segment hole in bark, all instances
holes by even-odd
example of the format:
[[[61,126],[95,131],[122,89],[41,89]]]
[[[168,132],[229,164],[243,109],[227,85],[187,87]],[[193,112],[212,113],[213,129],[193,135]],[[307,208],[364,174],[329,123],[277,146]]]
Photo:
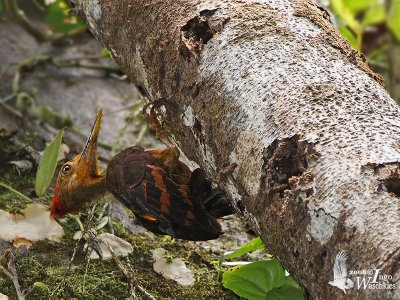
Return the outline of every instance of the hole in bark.
[[[181,29],[183,33],[183,37],[188,40],[190,39],[193,43],[196,42],[201,42],[205,45],[213,36],[213,34],[209,25],[207,18],[204,16],[200,15],[193,18],[186,23]]]
[[[400,163],[396,162],[391,163],[379,164],[370,163],[366,167],[373,168],[377,176],[380,183],[377,188],[377,192],[385,192],[393,194],[397,197],[400,197]]]
[[[293,189],[305,192],[307,197],[311,196],[313,193],[312,183],[313,177],[311,173],[306,171],[309,166],[309,158],[313,157],[317,157],[316,153],[313,148],[313,144],[310,144],[305,141],[299,141],[300,137],[296,134],[295,136],[280,140],[275,140],[264,152],[264,160],[265,162],[263,167],[264,173],[264,184],[268,191],[268,198],[271,199],[278,197],[279,198],[284,198],[286,194],[285,191]]]
[[[181,27],[181,40],[183,43],[184,47],[180,47],[181,49],[181,53],[189,57],[192,55],[198,60],[200,53],[204,47],[207,42],[213,38],[214,34],[221,31],[224,25],[228,19],[223,17],[215,17],[213,16],[217,9],[212,10],[204,10],[200,12],[199,16],[196,16],[188,21],[185,25]]]
[[[383,181],[384,186],[385,185],[387,192],[395,194],[398,197],[400,197],[400,178],[389,178]]]
[[[303,171],[307,168],[307,163],[304,151],[304,148],[300,146],[297,140],[298,138],[296,135],[295,137],[286,139],[281,141],[275,141],[269,148],[269,153],[266,155],[269,156],[273,159],[272,163],[274,168],[271,170],[271,177],[274,182],[282,184],[288,184],[289,177],[301,175]]]

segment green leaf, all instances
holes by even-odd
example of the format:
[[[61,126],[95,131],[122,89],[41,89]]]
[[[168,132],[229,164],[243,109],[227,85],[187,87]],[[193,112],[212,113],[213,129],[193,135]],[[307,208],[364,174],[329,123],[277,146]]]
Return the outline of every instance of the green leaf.
[[[355,15],[360,12],[365,10],[376,4],[377,0],[343,0],[343,5],[350,11]]]
[[[252,252],[256,250],[263,249],[265,246],[263,242],[260,237],[258,237],[243,245],[239,248],[233,252],[229,254],[224,257],[226,259],[233,259],[242,256],[247,253]]]
[[[400,42],[400,0],[391,0],[391,5],[389,11],[388,10],[387,25],[388,27],[398,41]]]
[[[339,30],[342,36],[349,42],[352,47],[358,50],[360,50],[359,47],[358,42],[356,37],[346,26],[339,24]]]
[[[292,276],[286,276],[284,284],[281,287],[272,289],[271,291],[267,293],[266,298],[266,299],[281,300],[304,300],[305,298],[301,289],[299,285],[294,279]]]
[[[291,277],[290,275],[285,277],[285,281],[282,287],[291,287],[295,288],[300,289],[300,286],[299,285],[292,276]]]
[[[34,284],[34,286],[48,291],[49,293],[50,291],[50,290],[48,286],[42,282],[34,282],[33,286]]]
[[[363,31],[363,29],[360,22],[356,19],[356,15],[348,8],[344,2],[344,0],[332,0],[331,2],[332,8],[335,14],[339,16],[341,20],[343,20],[348,27],[358,36],[362,35]]]
[[[0,0],[0,12],[2,12],[6,9],[5,8],[4,4],[2,0]]]
[[[48,6],[45,17],[45,21],[49,27],[53,32],[62,33],[66,33],[77,30],[85,28],[85,24],[76,16],[69,14],[69,7],[65,0],[57,0],[57,1]]]
[[[363,27],[364,26],[373,25],[381,23],[385,20],[386,15],[385,8],[383,3],[381,3],[370,7],[366,12],[362,20]]]
[[[36,175],[35,187],[35,191],[38,196],[42,196],[46,191],[51,182],[53,176],[56,169],[59,154],[61,145],[62,137],[64,129],[58,130],[58,132],[54,140],[48,145],[44,151],[43,156],[39,165]]]
[[[100,55],[105,58],[111,57],[110,53],[109,52],[106,48],[102,48],[104,49],[101,49]]]
[[[265,300],[268,292],[275,288],[282,286],[285,280],[284,270],[281,265],[277,260],[273,259],[272,260],[260,261],[238,267],[233,268],[224,272],[222,281],[224,287],[229,289],[241,297],[254,300]]]
[[[283,287],[283,286],[280,288],[275,288],[271,290],[271,291],[267,293],[264,299],[269,300],[269,299],[274,300],[304,300],[305,298],[302,291],[300,289],[291,287]]]

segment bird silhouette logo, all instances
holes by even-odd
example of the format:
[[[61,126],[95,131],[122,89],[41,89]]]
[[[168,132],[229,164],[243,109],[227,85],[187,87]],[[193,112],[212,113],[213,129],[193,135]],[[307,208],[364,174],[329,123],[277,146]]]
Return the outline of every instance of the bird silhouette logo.
[[[350,289],[353,288],[354,284],[352,280],[347,277],[347,253],[344,251],[340,251],[337,255],[335,259],[334,266],[334,280],[329,282],[330,285],[335,286],[340,289],[346,294],[346,289]]]

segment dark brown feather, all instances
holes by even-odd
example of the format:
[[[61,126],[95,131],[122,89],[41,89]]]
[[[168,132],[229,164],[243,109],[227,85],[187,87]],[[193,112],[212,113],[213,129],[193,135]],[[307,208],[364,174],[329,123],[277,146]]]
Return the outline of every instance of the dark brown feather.
[[[109,190],[128,208],[132,210],[144,227],[157,234],[167,234],[173,237],[189,240],[204,240],[215,239],[222,233],[220,225],[216,219],[207,211],[201,198],[216,198],[210,183],[203,178],[195,181],[198,196],[189,190],[188,185],[176,183],[172,178],[177,178],[181,180],[186,176],[172,175],[168,174],[164,167],[172,174],[176,170],[160,161],[160,153],[154,156],[154,152],[147,152],[137,147],[132,147],[123,151],[112,159],[108,166],[106,183]],[[206,183],[205,190],[198,186]],[[188,183],[194,181],[189,178]]]

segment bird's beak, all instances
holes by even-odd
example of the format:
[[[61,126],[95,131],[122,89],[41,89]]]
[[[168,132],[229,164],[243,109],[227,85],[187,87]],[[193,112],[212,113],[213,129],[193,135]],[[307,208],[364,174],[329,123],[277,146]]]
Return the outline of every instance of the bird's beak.
[[[81,154],[79,164],[82,163],[89,168],[90,174],[95,176],[98,175],[97,156],[97,144],[100,127],[102,116],[102,108],[99,108],[95,121],[92,128],[85,146]]]

